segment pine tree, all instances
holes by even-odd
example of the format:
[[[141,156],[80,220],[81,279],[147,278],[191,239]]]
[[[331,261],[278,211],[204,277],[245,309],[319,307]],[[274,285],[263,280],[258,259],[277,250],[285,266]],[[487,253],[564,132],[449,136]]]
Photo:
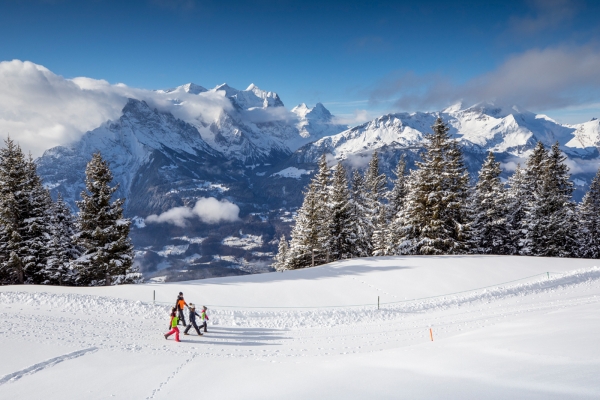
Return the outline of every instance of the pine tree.
[[[331,239],[330,245],[332,260],[336,260],[348,258],[352,257],[354,244],[356,240],[355,233],[352,228],[353,228],[350,198],[350,194],[348,189],[347,172],[341,163],[338,163],[334,172],[330,196],[331,207],[329,224]]]
[[[408,185],[406,173],[406,164],[404,155],[402,155],[395,169],[394,174],[396,178],[393,182],[393,187],[388,196],[388,214],[389,228],[387,233],[385,254],[390,255],[397,254],[396,246],[398,243],[402,234],[403,227],[400,225],[403,220],[402,213],[404,209],[408,189]]]
[[[296,215],[294,228],[292,230],[288,256],[285,265],[285,269],[296,269],[309,267],[317,264],[315,259],[315,255],[320,247],[321,228],[320,223],[320,209],[319,200],[317,194],[317,185],[314,181],[309,184],[307,189],[304,193],[304,200]]]
[[[402,155],[394,171],[395,179],[393,182],[393,187],[389,194],[388,199],[389,211],[390,213],[388,219],[393,220],[404,207],[404,203],[407,192],[406,175],[406,163],[404,155]]]
[[[330,200],[331,186],[331,172],[327,162],[327,158],[324,153],[319,160],[319,169],[313,180],[315,189],[315,194],[317,198],[317,202],[319,218],[317,224],[319,237],[318,240],[318,245],[315,249],[315,265],[323,264],[330,261],[331,256],[330,251],[333,239],[331,233],[332,229],[331,224],[331,204]]]
[[[525,218],[521,220],[520,255],[535,255],[532,249],[531,238],[533,234],[530,231],[533,217],[532,210],[536,203],[536,193],[538,193],[540,185],[544,178],[549,156],[542,142],[538,142],[532,153],[527,159],[524,177],[523,206],[524,204]]]
[[[530,206],[526,220],[528,229],[527,234],[528,249],[531,255],[554,257],[573,257],[577,255],[578,243],[576,232],[577,221],[576,217],[575,206],[571,199],[573,188],[567,166],[564,162],[566,157],[562,154],[558,142],[553,145],[542,171],[542,179],[536,187],[533,202]]]
[[[513,254],[513,246],[510,239],[510,231],[507,219],[508,212],[506,195],[504,187],[500,179],[500,163],[495,161],[494,153],[490,152],[479,173],[479,178],[475,188],[472,204],[473,221],[472,228],[474,252],[485,254]]]
[[[27,160],[21,150],[11,139],[7,138],[4,148],[0,150],[0,223],[1,227],[0,236],[0,280],[4,283],[43,283],[45,279],[44,272],[48,255],[47,250],[47,244],[50,240],[50,226],[49,222],[51,202],[48,191],[44,189],[31,156]]]
[[[141,276],[133,265],[133,247],[129,238],[130,220],[123,217],[123,199],[118,199],[111,203],[112,194],[117,190],[117,186],[111,187],[110,183],[113,178],[107,162],[102,157],[100,153],[95,153],[86,168],[86,189],[81,194],[82,200],[76,203],[80,209],[78,224],[79,231],[76,236],[78,246],[83,249],[83,253],[76,261],[78,272],[78,285],[109,285],[125,283],[135,283],[141,280]]]
[[[390,254],[390,246],[388,242],[390,234],[388,215],[389,215],[386,205],[381,204],[379,208],[379,213],[376,217],[375,222],[375,229],[373,233],[371,241],[373,250],[372,253],[373,256],[384,256]]]
[[[22,259],[25,270],[32,283],[46,283],[46,267],[50,253],[48,247],[52,237],[51,217],[53,204],[48,190],[43,187],[41,179],[37,173],[37,168],[30,154],[26,163],[27,177],[27,181],[26,185],[28,193],[28,204],[25,222],[26,226],[22,233],[23,253]]]
[[[526,238],[524,226],[528,208],[528,201],[530,193],[528,193],[529,187],[526,180],[526,173],[519,164],[508,180],[507,201],[507,207],[508,211],[507,218],[507,222],[509,230],[509,234],[513,246],[510,254],[514,255],[522,253],[522,248],[524,247]]]
[[[367,240],[371,243],[370,247],[372,251],[368,255],[381,255],[385,254],[387,231],[388,226],[387,221],[387,211],[386,206],[382,201],[387,195],[385,190],[387,177],[383,174],[379,174],[379,159],[377,151],[374,151],[365,175],[364,183],[366,191],[365,194],[365,209],[367,218],[370,220],[370,227],[367,233]]]
[[[458,144],[450,138],[448,128],[439,117],[432,127],[433,133],[426,136],[425,151],[422,157],[423,161],[417,163],[418,170],[411,172],[408,182],[408,191],[404,209],[394,224],[401,227],[395,246],[399,254],[463,254],[469,250],[469,222],[466,207],[469,179]]]
[[[279,241],[278,252],[274,258],[274,262],[272,266],[278,271],[282,271],[287,269],[287,261],[289,253],[289,248],[288,243],[284,235],[282,235]]]
[[[370,239],[370,234],[373,229],[372,221],[369,219],[370,214],[367,208],[367,196],[364,179],[358,171],[354,171],[352,178],[352,189],[350,205],[352,226],[349,228],[352,233],[352,237],[355,237],[353,248],[351,252],[352,257],[366,257],[370,255],[372,247]]]
[[[600,259],[600,169],[599,169],[580,205],[578,212],[580,232],[579,245],[579,257]]]
[[[52,237],[49,247],[50,254],[45,272],[47,284],[60,285],[72,285],[76,283],[77,279],[77,270],[73,268],[72,262],[80,256],[81,251],[76,246],[73,239],[76,233],[75,226],[75,221],[69,208],[59,193],[57,199],[53,206],[51,217]]]
[[[26,283],[26,274],[22,260],[23,245],[21,233],[24,229],[24,221],[28,202],[26,185],[27,181],[27,174],[26,163],[23,153],[18,145],[8,137],[5,141],[5,147],[0,150],[0,225],[1,229],[0,236],[0,278],[2,284]]]

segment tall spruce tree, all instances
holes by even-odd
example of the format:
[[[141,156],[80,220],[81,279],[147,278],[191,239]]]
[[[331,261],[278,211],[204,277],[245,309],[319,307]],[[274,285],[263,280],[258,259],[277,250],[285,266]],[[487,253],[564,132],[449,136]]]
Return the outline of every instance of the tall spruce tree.
[[[399,160],[395,170],[393,171],[395,176],[392,189],[389,193],[388,198],[389,220],[393,220],[403,208],[405,199],[407,193],[406,174],[406,163],[404,155],[402,155]]]
[[[317,194],[317,183],[314,181],[309,184],[307,189],[304,193],[304,200],[302,205],[298,210],[295,219],[295,224],[292,230],[288,254],[285,265],[285,269],[296,269],[310,267],[313,265],[318,265],[318,252],[321,245],[320,241],[321,235],[321,225],[320,216],[321,207],[319,203],[319,198]]]
[[[280,237],[278,248],[278,252],[274,258],[274,262],[272,266],[278,271],[282,271],[287,269],[287,262],[289,250],[289,246],[284,234]]]
[[[370,255],[372,250],[372,245],[370,239],[370,235],[373,230],[372,222],[370,219],[370,214],[368,208],[368,202],[364,179],[360,172],[355,170],[352,175],[352,188],[350,204],[352,225],[350,228],[352,235],[355,239],[352,251],[352,257],[366,257]]]
[[[404,210],[395,224],[402,227],[395,246],[400,254],[463,254],[469,250],[469,222],[466,207],[469,179],[458,144],[450,138],[448,127],[439,117],[432,127],[433,133],[426,136],[425,151],[422,157],[423,161],[417,163],[418,169],[410,174],[407,194]]]
[[[318,171],[313,180],[316,193],[319,218],[317,226],[319,234],[318,245],[315,249],[315,263],[320,265],[330,261],[331,256],[330,251],[333,239],[332,235],[331,218],[331,203],[330,199],[331,191],[331,171],[328,165],[327,158],[324,153],[320,158]]]
[[[403,219],[401,215],[404,209],[408,186],[406,172],[406,163],[404,155],[402,155],[394,171],[395,178],[392,189],[388,195],[388,220],[390,225],[387,233],[385,254],[389,255],[393,255],[397,253],[396,245],[399,241],[399,237],[402,233],[402,226],[397,225],[402,223]]]
[[[514,250],[507,218],[508,214],[507,199],[504,187],[500,179],[500,163],[495,161],[494,153],[490,152],[479,173],[479,178],[474,191],[472,205],[473,220],[472,225],[473,251],[477,253],[488,254],[513,254]]]
[[[379,171],[379,159],[377,151],[374,151],[365,174],[364,182],[365,188],[365,210],[367,217],[370,221],[370,227],[367,233],[367,240],[371,243],[370,247],[372,251],[368,255],[383,255],[385,251],[388,225],[387,222],[387,213],[386,204],[382,201],[387,197],[386,186],[387,177]]]
[[[27,168],[24,154],[18,145],[8,137],[5,141],[5,147],[0,150],[0,258],[0,279],[3,284],[25,283],[27,279],[22,258],[24,257],[23,250],[24,246],[21,234],[25,228],[25,221],[28,205],[27,174]]]
[[[24,246],[22,259],[25,269],[34,283],[43,283],[47,282],[46,268],[50,253],[48,243],[50,243],[52,238],[52,219],[53,203],[48,190],[43,187],[41,179],[37,173],[37,168],[30,154],[26,162],[27,173],[28,207],[25,222],[27,227],[23,232],[22,237]]]
[[[141,276],[133,265],[133,247],[129,238],[130,220],[123,217],[123,199],[117,199],[111,203],[111,198],[118,186],[110,187],[113,178],[107,162],[102,157],[100,153],[95,153],[86,168],[86,189],[81,194],[82,200],[76,203],[80,210],[78,222],[79,231],[76,236],[78,246],[83,249],[83,253],[76,261],[78,272],[78,285],[110,285],[126,283],[134,283],[141,280]]]
[[[579,242],[579,256],[586,258],[600,258],[600,168],[592,182],[588,191],[584,197],[578,211],[580,233]]]
[[[356,241],[355,233],[353,230],[352,212],[348,187],[347,174],[346,170],[341,163],[338,163],[334,171],[330,197],[330,220],[329,224],[331,240],[330,245],[332,260],[336,260],[348,258],[352,257],[353,248]]]
[[[545,174],[549,157],[548,152],[542,142],[538,142],[526,162],[524,181],[523,204],[525,208],[525,217],[521,220],[520,255],[535,255],[532,246],[531,240],[533,233],[530,231],[532,219],[534,218],[532,208],[536,203],[536,195],[539,191],[539,187],[543,181]]]
[[[578,245],[576,230],[576,218],[575,205],[571,199],[573,188],[567,166],[564,162],[566,158],[562,153],[557,142],[543,164],[541,183],[538,183],[534,192],[533,200],[529,208],[526,219],[527,227],[527,251],[532,255],[552,257],[572,257],[577,255]]]
[[[46,284],[61,285],[74,285],[77,280],[77,270],[73,268],[72,262],[80,256],[81,252],[76,246],[73,238],[76,233],[74,218],[68,206],[64,201],[59,193],[56,201],[53,205],[51,216],[52,238],[49,247],[50,254],[45,271],[46,279]]]
[[[26,159],[19,146],[7,137],[4,148],[0,150],[0,279],[2,283],[43,283],[45,279],[44,271],[48,257],[47,244],[50,240],[50,209],[52,204],[48,191],[44,189],[31,156]]]
[[[519,163],[515,170],[508,180],[507,201],[507,222],[509,231],[509,235],[513,246],[511,254],[513,255],[521,253],[526,239],[524,227],[528,206],[527,202],[529,198],[528,187],[526,180],[525,172],[521,167]]]

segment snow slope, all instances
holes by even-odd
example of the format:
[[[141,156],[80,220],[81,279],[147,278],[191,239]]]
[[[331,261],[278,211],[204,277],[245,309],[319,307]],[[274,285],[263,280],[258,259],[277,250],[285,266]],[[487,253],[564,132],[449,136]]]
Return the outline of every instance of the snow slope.
[[[214,399],[317,398],[497,399],[514,398],[543,399],[591,399],[600,397],[600,347],[595,345],[600,319],[600,269],[596,260],[555,259],[499,256],[418,257],[354,259],[305,270],[169,284],[154,284],[101,288],[74,288],[18,286],[0,288],[0,339],[4,346],[0,346],[0,398],[170,398],[198,393]],[[206,336],[183,336],[181,344],[161,337],[167,326],[166,310],[181,289],[188,302],[208,303],[211,322]],[[429,328],[433,329],[434,341],[430,341]],[[157,304],[151,303],[155,291]],[[377,310],[377,295],[382,303]]]

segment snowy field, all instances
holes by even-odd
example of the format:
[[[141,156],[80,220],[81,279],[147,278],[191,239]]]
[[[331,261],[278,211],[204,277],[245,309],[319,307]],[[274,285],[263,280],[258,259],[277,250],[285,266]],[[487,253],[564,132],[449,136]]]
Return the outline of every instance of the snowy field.
[[[322,398],[367,399],[596,399],[600,398],[600,267],[598,260],[532,258],[503,256],[412,256],[348,260],[306,270],[175,283],[97,288],[70,288],[35,286],[0,287],[0,398],[47,399],[163,399],[204,397],[214,399],[309,399]],[[167,309],[181,290],[188,302],[208,305],[211,322],[206,336],[182,336],[181,344],[162,338],[169,322]]]

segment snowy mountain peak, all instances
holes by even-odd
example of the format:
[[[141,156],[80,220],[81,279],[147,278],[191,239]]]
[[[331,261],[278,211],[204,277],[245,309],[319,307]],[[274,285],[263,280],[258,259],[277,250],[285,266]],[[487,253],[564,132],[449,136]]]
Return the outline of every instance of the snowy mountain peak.
[[[142,100],[132,99],[134,98],[129,98],[126,104],[122,110],[123,114],[148,114],[152,113],[152,110],[146,102]]]
[[[250,84],[246,90],[239,90],[231,87],[225,83],[215,87],[212,91],[224,91],[226,96],[231,100],[234,105],[240,109],[245,110],[252,108],[256,108],[279,107],[284,105],[277,93],[269,91],[262,90],[254,84]]]
[[[302,103],[292,108],[291,112],[302,118],[311,110],[305,103]]]
[[[460,101],[448,107],[442,111],[442,113],[451,114],[455,113],[462,110],[463,109],[463,105],[462,101]]]
[[[164,90],[157,90],[157,92],[166,94],[181,93],[183,92],[191,94],[197,94],[208,91],[207,89],[199,85],[197,85],[193,83],[188,83],[177,87]]]
[[[297,115],[300,119],[317,120],[327,122],[332,119],[332,114],[319,101],[314,107],[310,108],[304,103],[302,103],[292,109],[291,112]]]
[[[207,90],[207,89],[199,85],[197,85],[193,83],[187,83],[189,84],[182,85],[181,88],[186,92],[192,94],[197,94],[208,91]]]

